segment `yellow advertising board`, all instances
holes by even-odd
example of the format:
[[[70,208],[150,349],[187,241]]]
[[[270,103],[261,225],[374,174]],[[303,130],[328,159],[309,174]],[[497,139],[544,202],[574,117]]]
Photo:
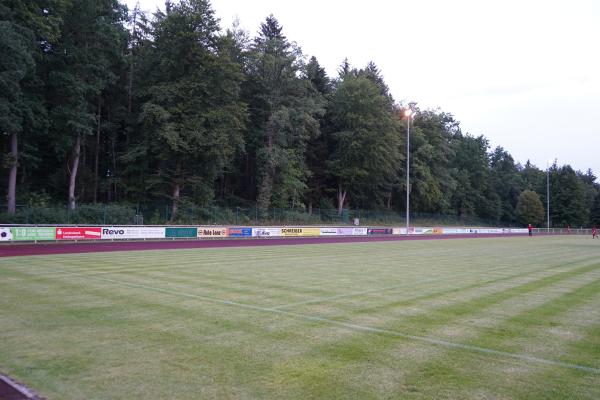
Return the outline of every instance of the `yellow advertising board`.
[[[295,237],[316,236],[320,236],[320,228],[293,227],[282,227],[281,232],[282,236],[287,237]]]
[[[226,227],[199,227],[198,230],[198,237],[203,238],[221,238],[226,237],[228,236]]]
[[[444,233],[443,228],[439,227],[435,227],[437,228],[433,228],[432,233],[436,235],[440,235]]]

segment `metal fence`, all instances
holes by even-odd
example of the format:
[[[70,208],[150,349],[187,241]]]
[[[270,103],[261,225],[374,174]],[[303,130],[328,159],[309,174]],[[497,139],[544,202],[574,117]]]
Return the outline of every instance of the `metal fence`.
[[[343,209],[340,214],[337,209],[291,209],[273,208],[265,210],[253,207],[221,207],[213,206],[203,207],[192,204],[180,205],[175,215],[173,215],[172,206],[167,204],[151,204],[138,205],[110,203],[112,204],[80,204],[74,211],[65,206],[18,206],[16,214],[10,216],[5,212],[0,213],[0,224],[54,224],[151,225],[171,224],[176,225],[345,225],[390,225],[402,226],[406,225],[405,214],[386,210]],[[517,227],[519,224],[496,220],[487,220],[470,216],[418,213],[411,213],[411,226],[448,226]]]

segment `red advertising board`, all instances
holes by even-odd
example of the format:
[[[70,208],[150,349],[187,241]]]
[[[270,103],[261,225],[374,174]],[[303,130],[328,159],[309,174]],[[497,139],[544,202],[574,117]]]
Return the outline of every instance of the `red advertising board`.
[[[56,240],[73,240],[96,239],[101,239],[101,228],[81,227],[56,227]]]

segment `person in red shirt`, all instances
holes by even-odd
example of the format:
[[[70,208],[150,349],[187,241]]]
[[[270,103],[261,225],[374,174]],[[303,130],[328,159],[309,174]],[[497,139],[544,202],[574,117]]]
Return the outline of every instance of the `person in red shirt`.
[[[594,240],[597,236],[598,238],[597,232],[597,228],[594,226],[592,229],[592,237]]]
[[[533,228],[532,224],[528,224],[528,230],[529,236],[532,236],[533,234]]]

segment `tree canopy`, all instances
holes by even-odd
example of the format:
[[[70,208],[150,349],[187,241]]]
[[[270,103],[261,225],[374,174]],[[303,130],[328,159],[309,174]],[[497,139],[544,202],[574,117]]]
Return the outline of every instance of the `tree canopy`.
[[[163,204],[175,219],[181,204],[253,207],[265,211],[273,207],[309,210],[320,208],[405,211],[407,122],[401,112],[409,107],[416,115],[410,122],[410,205],[413,212],[484,218],[499,224],[542,223],[546,210],[546,186],[549,182],[551,225],[576,227],[600,223],[600,186],[592,171],[575,171],[570,165],[554,165],[543,171],[528,161],[523,165],[503,147],[491,148],[487,137],[464,132],[452,113],[437,109],[420,109],[417,103],[395,101],[385,80],[385,69],[372,62],[357,68],[347,59],[342,60],[336,76],[329,76],[316,57],[305,55],[273,14],[266,17],[254,36],[235,25],[224,30],[208,0],[168,1],[165,9],[148,16],[137,7],[131,10],[116,0],[35,0],[25,1],[6,0],[0,6],[0,140],[3,147],[0,173],[7,202],[6,212],[15,214],[17,205],[43,202],[75,208],[80,204],[104,202],[136,205]]]

